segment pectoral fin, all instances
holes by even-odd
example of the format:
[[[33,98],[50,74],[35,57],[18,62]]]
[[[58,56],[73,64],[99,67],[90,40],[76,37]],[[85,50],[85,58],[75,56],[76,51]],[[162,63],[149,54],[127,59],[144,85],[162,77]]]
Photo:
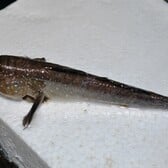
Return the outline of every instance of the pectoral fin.
[[[42,102],[44,102],[45,98],[44,93],[40,92],[36,99],[35,99],[33,104],[30,110],[27,115],[23,118],[23,122],[22,123],[24,127],[25,128],[29,127],[28,126],[31,122],[34,114],[37,109]]]

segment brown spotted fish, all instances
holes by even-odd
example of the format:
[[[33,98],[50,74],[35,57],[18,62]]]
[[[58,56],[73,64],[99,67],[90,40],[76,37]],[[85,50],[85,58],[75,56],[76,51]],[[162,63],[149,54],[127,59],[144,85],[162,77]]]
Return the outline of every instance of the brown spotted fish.
[[[75,98],[77,99],[82,98],[85,100],[89,101],[93,100],[99,102],[109,103],[123,106],[134,107],[154,108],[167,109],[168,107],[168,97],[160,95],[156,93],[137,88],[121,83],[102,77],[94,75],[78,70],[56,64],[46,62],[44,58],[37,58],[33,59],[25,57],[14,56],[6,55],[0,55],[0,94],[12,99],[23,100],[21,99],[27,100],[33,102],[33,106],[23,120],[23,126],[26,127],[30,124],[34,114],[39,105],[49,99],[56,97]]]

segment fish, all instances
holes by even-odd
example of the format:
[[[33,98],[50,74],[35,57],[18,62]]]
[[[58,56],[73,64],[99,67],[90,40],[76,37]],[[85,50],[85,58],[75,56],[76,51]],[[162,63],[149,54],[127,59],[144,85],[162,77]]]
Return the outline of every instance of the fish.
[[[43,103],[49,100],[57,97],[61,97],[71,99],[79,99],[86,101],[94,101],[98,102],[111,104],[128,107],[145,108],[164,109],[164,110],[168,109],[168,97],[159,94],[154,92],[145,90],[112,80],[105,77],[102,77],[95,75],[79,70],[57,64],[46,62],[46,58],[32,58],[19,56],[5,55],[0,55],[0,95],[4,96],[11,99],[18,100],[24,100],[32,102],[33,104],[29,112],[23,117],[22,125],[26,128],[29,126],[38,107]]]

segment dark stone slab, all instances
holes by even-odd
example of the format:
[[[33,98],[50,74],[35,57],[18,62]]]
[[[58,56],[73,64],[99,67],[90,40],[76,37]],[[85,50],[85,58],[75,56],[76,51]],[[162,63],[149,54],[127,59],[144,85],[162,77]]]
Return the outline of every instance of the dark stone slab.
[[[0,0],[0,10],[1,10],[5,8],[12,3],[16,1],[17,0]]]
[[[9,161],[7,154],[3,148],[2,147],[0,143],[0,168],[20,168],[14,163]]]

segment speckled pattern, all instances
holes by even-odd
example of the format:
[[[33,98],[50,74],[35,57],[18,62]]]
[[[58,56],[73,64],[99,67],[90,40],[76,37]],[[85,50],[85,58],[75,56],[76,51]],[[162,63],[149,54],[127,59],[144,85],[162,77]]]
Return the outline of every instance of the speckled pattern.
[[[22,99],[27,100],[27,98],[32,100],[33,105],[29,113],[24,117],[23,122],[23,126],[27,126],[31,123],[33,116],[40,104],[46,100],[51,99],[55,96],[55,97],[76,98],[82,98],[89,101],[93,100],[104,103],[112,104],[129,107],[133,107],[146,108],[146,107],[155,109],[156,108],[167,110],[168,108],[168,97],[160,95],[156,93],[137,88],[121,83],[111,80],[107,78],[94,75],[78,70],[56,64],[49,63],[41,60],[40,58],[34,59],[22,57],[5,55],[0,55],[0,94],[16,99],[18,98]]]
[[[19,98],[21,99],[27,96],[31,97],[35,101],[37,96],[42,92],[46,98],[50,99],[54,96],[58,96],[62,95],[65,97],[75,97],[75,96],[87,98],[89,99],[100,100],[105,102],[128,106],[129,107],[138,105],[142,107],[142,108],[146,106],[155,108],[156,106],[162,109],[168,108],[168,97],[160,95],[156,93],[137,88],[121,83],[111,80],[107,78],[94,75],[78,70],[56,64],[43,61],[39,58],[38,59],[34,59],[23,57],[4,55],[0,55],[0,93],[9,97]]]

